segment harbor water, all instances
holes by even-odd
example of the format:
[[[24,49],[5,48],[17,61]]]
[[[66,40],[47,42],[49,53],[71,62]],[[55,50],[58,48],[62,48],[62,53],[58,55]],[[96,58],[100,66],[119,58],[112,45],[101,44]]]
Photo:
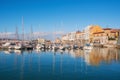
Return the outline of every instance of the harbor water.
[[[1,50],[0,53],[0,80],[120,80],[120,51],[119,49],[109,48],[95,48],[91,50],[69,50],[61,51],[63,50],[54,51],[50,50],[46,51],[37,50],[29,51],[11,50]]]

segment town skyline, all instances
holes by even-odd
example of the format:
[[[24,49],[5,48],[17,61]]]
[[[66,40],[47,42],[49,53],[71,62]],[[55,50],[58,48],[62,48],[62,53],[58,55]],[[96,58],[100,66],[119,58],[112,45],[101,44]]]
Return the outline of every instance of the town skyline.
[[[92,32],[92,34],[98,32],[98,33],[101,32],[99,33],[104,32],[104,28],[106,30],[107,29],[112,31],[113,29],[113,31],[116,30],[114,31],[118,30],[116,31],[120,30],[120,28],[113,28],[107,27],[105,28],[101,26],[97,25],[89,25],[87,26],[82,30],[78,29],[74,31],[70,32],[54,31],[56,32],[33,32],[33,30],[30,31],[29,33],[24,32],[24,34],[23,33],[19,33],[19,31],[18,30],[14,31],[16,32],[10,32],[4,31],[6,32],[0,32],[0,39],[16,39],[20,40],[18,39],[22,40],[23,38],[23,34],[24,36],[25,41],[26,40],[34,40],[41,39],[52,40],[53,41],[58,38],[61,39],[62,39],[62,37],[66,36],[64,35],[69,35],[70,34],[71,35],[72,33],[74,37],[72,38],[75,39],[75,36],[74,35],[80,33],[81,35],[81,33],[85,34],[89,34],[89,29],[91,29],[93,27],[98,27],[98,30],[97,28],[93,30],[96,32]],[[32,26],[31,28],[32,30]],[[17,26],[16,28],[17,29]]]

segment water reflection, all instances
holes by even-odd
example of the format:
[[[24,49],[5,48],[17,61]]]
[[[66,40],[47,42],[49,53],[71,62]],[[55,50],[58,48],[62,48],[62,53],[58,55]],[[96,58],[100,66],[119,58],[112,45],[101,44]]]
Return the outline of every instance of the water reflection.
[[[111,48],[95,48],[92,50],[74,50],[70,51],[71,56],[75,58],[81,57],[85,59],[86,64],[91,65],[100,65],[101,62],[110,63],[113,61],[119,61],[120,59],[120,50],[119,49]]]
[[[110,63],[113,61],[119,61],[120,59],[120,49],[108,48],[95,48],[92,50],[66,50],[64,51],[60,50],[55,52],[51,51],[48,52],[53,52],[53,69],[54,67],[55,61],[55,57],[57,53],[60,53],[61,55],[61,66],[62,64],[62,59],[64,55],[61,54],[70,54],[71,57],[76,58],[83,58],[86,63],[86,64],[91,65],[100,65],[101,62]],[[14,53],[18,55],[23,55],[23,53],[28,53],[28,54],[32,53],[32,51],[31,50],[27,51],[17,50],[5,50],[0,52],[3,52],[5,54],[10,54]],[[36,50],[34,51],[33,52],[34,53],[38,53],[39,54],[43,52],[47,52],[46,51]],[[40,55],[38,55],[39,59],[38,61],[40,61]],[[31,56],[30,58],[30,63],[31,61]],[[32,55],[27,55],[30,56]]]
[[[108,48],[104,49],[104,48],[99,49],[101,48],[97,48],[93,50],[92,50],[89,55],[89,62],[86,63],[93,65],[98,65],[102,62],[108,63],[112,63],[112,61],[118,61],[120,58],[118,57],[120,57],[118,53],[118,50],[113,48]]]
[[[57,52],[49,51],[42,51],[38,50],[30,51],[32,50],[27,51],[15,50],[1,51],[0,54],[0,66],[1,64],[0,68],[1,70],[2,68],[5,73],[8,67],[10,68],[10,72],[14,71],[19,74],[15,74],[22,80],[24,80],[29,79],[25,77],[27,76],[28,77],[27,75],[31,75],[32,73],[33,77],[36,73],[37,77],[44,77],[44,79],[48,77],[46,77],[42,75],[52,76],[56,76],[61,77],[60,79],[56,78],[52,80],[59,80],[64,79],[62,78],[66,76],[63,74],[67,74],[71,73],[75,76],[71,78],[75,78],[71,80],[76,80],[76,75],[80,74],[82,75],[79,75],[79,79],[81,78],[84,80],[88,80],[86,76],[90,75],[90,72],[89,72],[91,68],[88,66],[98,66],[103,65],[103,63],[107,65],[108,64],[116,63],[116,62],[120,61],[120,51],[119,49],[109,48],[95,48],[92,50],[75,50],[55,51]],[[2,74],[2,69],[0,72],[0,74]],[[29,76],[29,78],[32,78],[32,76]],[[97,71],[93,70],[95,74],[95,72]],[[12,76],[9,73],[10,77]],[[11,54],[13,55],[10,55]]]

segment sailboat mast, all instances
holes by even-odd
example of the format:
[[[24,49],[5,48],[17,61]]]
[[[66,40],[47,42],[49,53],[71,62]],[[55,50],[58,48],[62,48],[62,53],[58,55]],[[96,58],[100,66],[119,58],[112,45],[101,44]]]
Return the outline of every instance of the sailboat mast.
[[[20,39],[19,38],[18,33],[18,27],[16,25],[16,40]]]
[[[31,42],[33,39],[33,29],[31,24]]]
[[[7,34],[7,29],[5,27],[5,40],[8,41],[8,40],[7,37],[8,39]]]
[[[23,15],[22,18],[22,41],[24,41],[24,26]]]

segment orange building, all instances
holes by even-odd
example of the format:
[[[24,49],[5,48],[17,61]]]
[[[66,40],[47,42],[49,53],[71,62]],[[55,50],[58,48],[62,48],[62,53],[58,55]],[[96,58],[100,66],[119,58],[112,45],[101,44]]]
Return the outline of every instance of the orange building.
[[[103,31],[101,27],[97,25],[93,25],[91,26],[87,26],[89,27],[85,28],[85,40],[86,40],[91,43],[92,42],[93,42],[94,37],[94,33],[101,32]]]
[[[102,32],[102,28],[100,27],[101,26],[95,25],[91,27],[90,30],[90,41],[93,42],[94,34],[94,33],[99,32],[97,33]]]
[[[113,43],[113,40],[115,44],[117,40],[119,35],[119,29],[105,28],[103,28],[101,32],[97,32],[93,33],[94,35],[94,41],[95,43],[106,44],[110,43],[111,40]]]

